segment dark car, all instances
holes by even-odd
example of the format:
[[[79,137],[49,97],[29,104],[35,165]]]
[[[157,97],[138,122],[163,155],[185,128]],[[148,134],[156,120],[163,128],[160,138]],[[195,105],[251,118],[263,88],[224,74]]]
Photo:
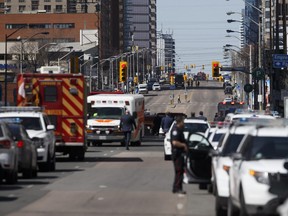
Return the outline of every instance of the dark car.
[[[17,144],[18,150],[18,171],[23,173],[23,178],[29,178],[36,177],[37,175],[37,148],[35,144],[30,138],[27,133],[23,125],[22,125],[18,123],[7,123],[7,125],[14,138],[14,139]]]

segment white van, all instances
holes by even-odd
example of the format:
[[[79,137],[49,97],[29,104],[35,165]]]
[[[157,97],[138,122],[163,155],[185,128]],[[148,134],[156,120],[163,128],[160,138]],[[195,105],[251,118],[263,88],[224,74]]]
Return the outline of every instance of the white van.
[[[138,93],[141,94],[148,94],[148,85],[146,84],[138,84]]]
[[[88,109],[88,115],[86,133],[86,137],[88,142],[90,142],[94,145],[102,145],[102,143],[119,142],[124,146],[124,134],[120,130],[120,120],[121,116],[125,114],[125,109],[128,109],[132,116],[134,117],[136,125],[136,129],[132,132],[131,139],[132,144],[141,145],[141,138],[144,134],[144,96],[136,94],[100,94],[98,95],[92,95],[87,97]]]

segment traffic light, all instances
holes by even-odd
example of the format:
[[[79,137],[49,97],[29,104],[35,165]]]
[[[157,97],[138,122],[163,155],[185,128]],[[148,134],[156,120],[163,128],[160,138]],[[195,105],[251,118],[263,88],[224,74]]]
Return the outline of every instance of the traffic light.
[[[213,61],[212,64],[212,77],[219,77],[220,75],[220,64],[219,66],[220,62],[216,61]]]
[[[120,61],[119,70],[119,82],[126,82],[127,76],[127,67],[128,63],[125,61]]]

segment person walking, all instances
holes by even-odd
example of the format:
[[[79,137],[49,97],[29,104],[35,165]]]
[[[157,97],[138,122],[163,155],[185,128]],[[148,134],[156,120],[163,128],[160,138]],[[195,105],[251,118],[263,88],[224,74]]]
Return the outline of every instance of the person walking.
[[[181,103],[180,93],[178,96],[177,102],[180,103]]]
[[[120,122],[120,130],[124,132],[125,140],[126,151],[127,150],[129,150],[130,141],[131,137],[131,132],[132,134],[133,129],[136,129],[136,124],[134,119],[131,115],[129,111],[130,110],[126,110],[124,115],[121,117]]]
[[[184,93],[185,99],[186,104],[187,103],[188,95],[186,90]]]
[[[172,153],[172,158],[174,166],[175,175],[174,180],[172,191],[174,193],[182,194],[186,194],[186,193],[183,189],[184,166],[184,155],[185,151],[187,154],[188,150],[188,147],[186,143],[183,131],[184,129],[184,117],[182,116],[177,116],[175,119],[176,123],[171,131],[171,135]]]
[[[164,135],[168,132],[174,120],[173,119],[171,116],[172,115],[168,112],[166,112],[165,118],[164,116],[161,120],[161,128],[163,129]]]
[[[200,111],[199,114],[200,115],[196,118],[201,119],[203,119],[201,120],[207,121],[207,118],[204,116],[203,111]]]

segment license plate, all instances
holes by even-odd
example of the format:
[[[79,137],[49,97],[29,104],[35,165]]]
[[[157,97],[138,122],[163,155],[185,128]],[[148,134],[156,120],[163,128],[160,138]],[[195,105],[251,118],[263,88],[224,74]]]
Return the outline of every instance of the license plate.
[[[99,136],[99,139],[102,140],[106,140],[106,136]]]

